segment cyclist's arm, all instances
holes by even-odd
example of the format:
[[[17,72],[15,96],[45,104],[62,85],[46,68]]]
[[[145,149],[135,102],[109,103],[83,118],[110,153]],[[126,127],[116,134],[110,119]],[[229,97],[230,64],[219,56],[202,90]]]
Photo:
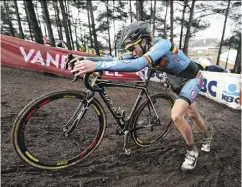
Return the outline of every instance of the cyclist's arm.
[[[131,54],[125,53],[127,54],[123,54],[118,57],[107,56],[103,57],[88,57],[90,56],[84,57],[84,59],[96,62],[99,61],[108,61],[121,60],[130,59],[134,59],[133,55]]]
[[[169,40],[161,40],[161,41],[157,43],[145,54],[143,56],[136,59],[124,60],[104,61],[98,61],[96,64],[96,70],[98,71],[102,70],[113,71],[120,71],[131,72],[138,71],[142,69],[150,64],[155,65],[155,62],[163,56],[170,50],[171,46],[171,44]]]
[[[84,57],[84,59],[96,62],[99,61],[112,61],[116,59],[110,56],[100,57],[92,57],[86,56],[88,57]]]

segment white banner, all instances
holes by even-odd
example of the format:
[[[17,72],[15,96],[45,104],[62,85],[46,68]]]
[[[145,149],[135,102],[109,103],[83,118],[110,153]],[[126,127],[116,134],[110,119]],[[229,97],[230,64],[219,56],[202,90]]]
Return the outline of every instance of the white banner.
[[[205,95],[205,96],[218,102],[221,103],[228,105],[228,106],[238,110],[241,110],[241,99],[240,101],[241,93],[241,75],[239,74],[225,73],[212,72],[202,71],[202,74],[204,78],[203,86],[200,92],[201,95]]]

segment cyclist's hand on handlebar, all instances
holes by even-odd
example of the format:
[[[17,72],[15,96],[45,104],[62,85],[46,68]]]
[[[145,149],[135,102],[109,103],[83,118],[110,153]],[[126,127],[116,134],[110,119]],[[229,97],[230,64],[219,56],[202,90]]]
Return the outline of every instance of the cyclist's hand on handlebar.
[[[73,73],[75,73],[75,76],[77,76],[85,74],[90,72],[94,72],[96,69],[96,62],[88,60],[77,60],[75,63],[74,69],[70,71]]]

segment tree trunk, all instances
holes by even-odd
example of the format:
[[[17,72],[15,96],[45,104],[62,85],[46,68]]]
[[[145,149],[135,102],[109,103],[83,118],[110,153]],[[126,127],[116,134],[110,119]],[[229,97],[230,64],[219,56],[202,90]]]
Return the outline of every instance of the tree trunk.
[[[51,23],[49,15],[48,7],[47,6],[47,2],[44,0],[40,0],[41,6],[42,6],[43,14],[44,19],[46,23],[48,32],[48,36],[50,40],[50,44],[51,46],[55,46],[55,42],[52,30]]]
[[[238,47],[236,59],[234,67],[232,71],[230,72],[240,74],[241,72],[241,35],[239,35],[240,39],[239,46]]]
[[[11,35],[14,37],[15,37],[14,29],[11,21],[12,20],[10,16],[11,15],[9,9],[8,3],[4,0],[4,5],[6,12],[8,23]]]
[[[162,36],[166,39],[167,38],[166,25],[166,21],[168,9],[168,1],[164,1],[166,2],[166,8],[164,22],[164,36]]]
[[[152,20],[153,11],[153,7],[152,4],[153,6],[152,0],[149,2],[151,2],[150,11],[150,18],[149,23],[151,26]]]
[[[81,31],[82,27],[82,22],[80,16],[79,12],[80,14],[80,9],[79,11],[80,7],[78,5],[78,25],[80,29],[80,41],[78,51],[80,47],[84,45],[84,40],[82,36],[82,29]],[[80,44],[81,42],[81,46]]]
[[[179,49],[182,49],[182,45],[183,31],[184,20],[186,7],[187,7],[187,0],[184,0],[184,5],[182,14],[181,27],[180,38]]]
[[[113,23],[114,27],[113,26],[114,32],[114,56],[117,56],[116,41],[115,38],[116,32],[115,23],[115,19],[113,19]],[[114,13],[115,1],[114,0],[113,1],[113,11]]]
[[[183,51],[187,56],[188,53],[189,41],[191,37],[191,23],[192,25],[194,11],[195,3],[196,0],[192,0],[192,5],[190,11],[189,21],[186,34],[185,39]]]
[[[63,1],[61,0],[59,0],[61,10],[63,19],[63,21],[65,32],[67,42],[67,46],[69,50],[73,49],[71,48],[71,44],[70,37],[68,31],[69,33],[68,26],[68,22],[67,20],[65,11]]]
[[[67,9],[66,13],[67,18],[68,22],[68,26],[70,37],[71,42],[73,50],[74,48],[74,43],[72,33],[71,22],[71,18],[69,17],[72,17],[68,14],[67,13],[68,12],[70,12],[69,5],[67,5],[66,0],[65,1],[66,11]]]
[[[91,44],[91,48],[95,47],[94,46],[92,37],[93,37],[92,31],[91,27],[92,29],[90,18],[90,12],[89,3],[87,3],[86,7],[87,9],[88,23],[89,32],[90,36]]]
[[[14,4],[16,12],[17,19],[18,25],[19,26],[20,38],[23,39],[25,38],[24,33],[22,29],[22,26],[20,17],[17,3],[17,0],[14,0]]]
[[[95,28],[95,24],[93,12],[92,2],[91,1],[87,1],[89,5],[90,11],[91,23],[92,27],[92,31],[94,39],[94,44],[96,52],[97,55],[100,56],[99,48],[98,43],[96,32]]]
[[[58,31],[59,39],[63,41],[62,26],[61,21],[59,17],[60,11],[59,13],[58,1],[53,1],[54,8],[55,12],[55,16],[56,20],[57,28],[59,28]]]
[[[43,39],[42,31],[41,30],[39,26],[37,21],[36,16],[33,5],[32,1],[24,1],[25,7],[26,8],[29,15],[29,18],[31,29],[33,32],[36,44],[37,43],[44,44]]]
[[[77,33],[77,25],[76,23],[74,27],[76,42],[75,40],[76,46],[76,50],[79,51],[80,46],[79,45]]]
[[[153,15],[154,13],[153,18],[153,31],[152,29],[153,33],[152,33],[154,37],[155,29],[156,13],[156,0],[154,0],[154,10]]]
[[[108,37],[109,51],[109,55],[113,56],[112,55],[111,41],[110,34],[110,24],[108,16],[107,17],[108,31]],[[107,3],[106,6],[107,14],[109,11],[108,4],[108,0],[105,2]]]
[[[28,10],[25,8],[24,7],[25,10],[26,18],[28,25],[29,30],[31,39],[33,42],[33,35],[31,29],[30,23]]]
[[[129,4],[130,16],[130,23],[132,23],[132,6],[131,2],[133,1],[129,0]]]
[[[174,15],[173,6],[173,0],[170,0],[170,28],[171,26],[170,33],[170,40],[172,44],[173,42],[173,13]]]
[[[222,48],[223,41],[225,32],[227,20],[229,9],[230,4],[230,0],[228,0],[228,4],[226,12],[224,24],[222,36],[220,43],[220,47],[219,48],[217,60],[216,65],[219,65],[220,57],[221,52]]]
[[[136,0],[136,13],[137,21],[143,21],[143,0]]]
[[[32,2],[36,4],[33,4],[34,10],[35,8],[37,22],[42,32],[42,30],[41,23],[39,13],[38,6],[38,2],[36,1]],[[45,36],[47,36],[47,34],[45,30],[44,28]]]

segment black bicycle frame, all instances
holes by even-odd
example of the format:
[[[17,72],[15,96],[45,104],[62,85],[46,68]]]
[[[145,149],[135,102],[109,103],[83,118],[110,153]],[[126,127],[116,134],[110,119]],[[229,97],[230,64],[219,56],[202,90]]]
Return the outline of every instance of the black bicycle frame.
[[[120,127],[122,131],[124,131],[128,129],[128,125],[129,125],[132,119],[132,117],[139,105],[145,93],[147,99],[151,100],[150,96],[148,92],[147,86],[152,74],[155,71],[148,71],[148,75],[146,80],[144,81],[139,81],[132,83],[127,83],[108,81],[104,81],[101,79],[97,79],[96,84],[99,85],[97,86],[103,90],[99,92],[99,93],[104,102],[107,106],[110,111]],[[120,115],[117,110],[108,94],[105,90],[104,87],[114,87],[129,88],[138,89],[142,90],[140,91],[136,100],[129,115],[124,119],[124,116]],[[151,103],[152,107],[154,111],[155,111],[152,101]]]
[[[122,130],[124,130],[127,128],[127,124],[129,124],[130,120],[140,103],[144,94],[146,94],[147,98],[149,97],[148,91],[146,86],[137,84],[138,85],[133,85],[126,83],[121,83],[115,82],[109,83],[103,82],[100,87],[102,88],[105,87],[124,87],[129,88],[140,89],[141,90],[134,104],[130,113],[127,118],[124,119],[123,116],[120,115],[117,110],[114,106],[112,101],[105,90],[104,88],[104,91],[99,93],[101,97],[105,103],[115,119]]]
[[[132,83],[115,82],[99,79],[97,79],[94,81],[100,91],[99,92],[100,95],[102,99],[107,106],[110,111],[117,122],[119,126],[123,132],[128,129],[128,125],[129,125],[132,119],[132,117],[134,113],[138,107],[144,95],[145,94],[148,99],[151,100],[147,87],[153,71],[148,71],[148,76],[146,80],[144,81],[139,81]],[[105,91],[105,87],[119,87],[128,88],[139,89],[141,90],[136,100],[128,117],[125,118],[121,115],[118,112],[107,92]],[[72,132],[75,127],[79,122],[82,118],[87,110],[91,101],[95,94],[95,91],[88,90],[86,99],[82,101],[79,105],[77,109],[71,118],[68,122],[64,127],[64,131],[67,135]],[[151,106],[155,112],[154,106],[152,102],[151,101]],[[69,126],[70,124],[70,128],[66,128]]]

